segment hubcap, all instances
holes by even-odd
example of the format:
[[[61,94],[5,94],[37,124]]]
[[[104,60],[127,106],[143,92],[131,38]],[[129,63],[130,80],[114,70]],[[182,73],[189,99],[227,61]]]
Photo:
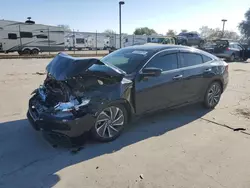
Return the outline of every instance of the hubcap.
[[[120,108],[112,106],[105,109],[98,115],[95,125],[96,133],[97,131],[98,135],[104,138],[111,138],[115,136],[120,132],[124,125],[124,116],[123,112]]]
[[[208,102],[210,106],[214,106],[215,105],[219,102],[221,91],[220,87],[218,85],[214,84],[210,89],[208,93]]]

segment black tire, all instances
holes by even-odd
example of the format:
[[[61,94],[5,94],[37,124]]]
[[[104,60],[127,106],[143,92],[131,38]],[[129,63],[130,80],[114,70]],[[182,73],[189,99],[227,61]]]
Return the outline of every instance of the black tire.
[[[230,63],[231,62],[235,61],[235,54],[232,54],[229,59]]]
[[[23,53],[22,51],[18,51],[18,53],[20,56],[24,54]]]
[[[30,55],[31,54],[31,50],[27,49],[25,49],[22,51],[22,55]]]
[[[39,50],[37,49],[33,49],[32,51],[32,55],[38,55],[39,54]]]
[[[124,105],[120,104],[112,104],[100,110],[96,118],[96,121],[94,126],[92,127],[91,132],[92,135],[95,140],[102,142],[109,142],[114,140],[121,135],[121,134],[125,127],[128,122],[128,113]],[[111,115],[107,113],[106,109],[110,109],[108,108],[116,108],[120,109],[122,113],[116,114],[118,115],[116,116],[123,115],[124,118],[120,118],[119,121],[122,121],[123,119],[123,124],[118,126],[112,123],[108,125],[108,123],[110,120],[103,121],[98,122],[98,118],[100,120],[103,118],[100,118],[103,112],[105,112],[108,116],[104,116],[107,117]],[[111,135],[110,130],[115,134],[111,137],[109,136]],[[114,127],[117,130],[115,131],[113,130]],[[119,122],[115,120],[112,122]],[[101,137],[100,132],[102,132],[102,136]],[[110,127],[110,126],[113,127],[112,130]],[[101,131],[102,127],[104,127],[103,130],[102,129]],[[106,125],[103,125],[105,124],[106,122]],[[103,124],[102,123],[100,122],[103,122]],[[104,131],[104,135],[103,133]],[[107,136],[106,134],[107,132]],[[118,117],[117,118],[118,120]]]
[[[203,102],[205,107],[209,109],[212,109],[216,107],[219,102],[221,97],[222,92],[222,88],[220,83],[217,81],[213,82],[212,82],[207,89],[207,90],[204,97],[204,102]],[[216,88],[218,89],[215,89]]]
[[[187,45],[187,41],[185,39],[182,43],[182,45],[188,46]]]
[[[203,48],[204,46],[204,41],[200,41],[199,45],[198,46],[199,48]]]

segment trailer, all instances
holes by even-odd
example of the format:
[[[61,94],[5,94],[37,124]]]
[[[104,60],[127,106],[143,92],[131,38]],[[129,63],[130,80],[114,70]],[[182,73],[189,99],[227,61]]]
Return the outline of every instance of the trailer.
[[[78,50],[87,49],[88,47],[88,42],[86,36],[80,33],[72,33],[65,36],[65,48],[71,51],[71,50],[75,49]]]
[[[39,24],[36,24],[29,21],[23,22],[12,21],[4,20],[0,20],[0,51],[7,53],[12,52],[17,52],[21,55],[24,54],[28,55],[29,54],[37,54],[40,52],[64,51],[64,32],[63,28],[59,27]]]

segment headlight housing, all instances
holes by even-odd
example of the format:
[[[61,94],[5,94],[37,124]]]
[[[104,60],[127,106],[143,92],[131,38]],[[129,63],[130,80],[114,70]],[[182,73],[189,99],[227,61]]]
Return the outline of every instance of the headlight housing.
[[[80,103],[79,104],[78,100],[74,99],[76,100],[71,100],[70,102],[62,103],[63,102],[58,103],[55,107],[54,105],[54,110],[57,111],[68,112],[73,110],[77,110],[76,111],[80,109],[80,107],[88,105],[90,101],[90,99],[82,99]]]

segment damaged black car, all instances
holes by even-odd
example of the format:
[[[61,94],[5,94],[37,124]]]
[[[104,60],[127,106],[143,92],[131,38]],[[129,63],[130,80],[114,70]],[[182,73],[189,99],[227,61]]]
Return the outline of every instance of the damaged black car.
[[[176,107],[195,102],[203,102],[207,108],[213,108],[218,104],[221,94],[225,90],[228,80],[228,66],[225,62],[210,54],[199,50],[183,46],[169,45],[141,45],[120,49],[100,59],[90,58],[75,58],[63,53],[58,54],[46,67],[47,74],[43,84],[33,92],[29,102],[29,107],[27,116],[34,129],[41,131],[50,137],[71,139],[80,137],[85,133],[89,133],[96,139],[100,141],[110,141],[116,139],[121,133],[127,123],[129,123],[134,116],[143,114],[165,108],[169,108]]]

